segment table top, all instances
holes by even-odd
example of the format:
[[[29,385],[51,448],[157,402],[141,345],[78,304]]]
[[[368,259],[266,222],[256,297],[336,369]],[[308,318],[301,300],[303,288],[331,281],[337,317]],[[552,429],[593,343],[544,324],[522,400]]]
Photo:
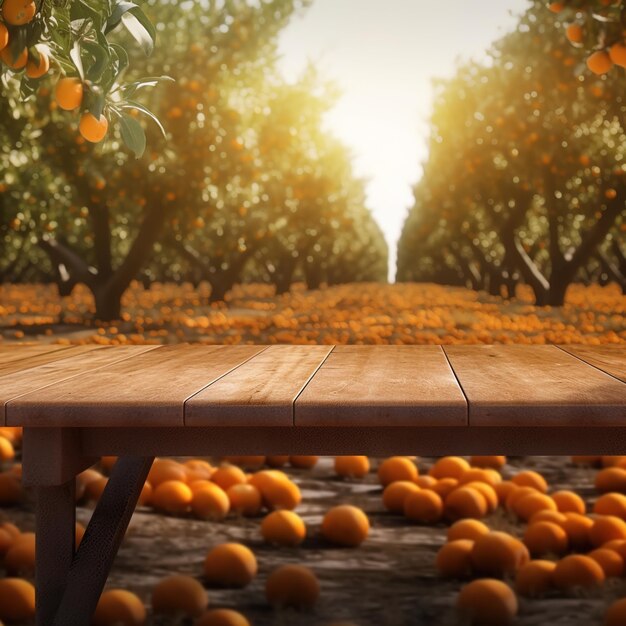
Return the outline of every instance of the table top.
[[[5,409],[0,421],[13,426],[48,427],[199,427],[216,426],[251,427],[276,426],[339,427],[594,426],[626,426],[626,345],[593,346],[515,345],[487,346],[324,346],[320,345],[222,346],[180,344],[168,346],[68,346],[62,345],[0,346],[0,404]]]

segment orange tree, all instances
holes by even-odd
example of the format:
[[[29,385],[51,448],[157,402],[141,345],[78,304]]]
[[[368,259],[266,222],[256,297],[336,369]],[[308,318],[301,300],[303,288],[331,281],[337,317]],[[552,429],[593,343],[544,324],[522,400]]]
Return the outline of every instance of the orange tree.
[[[456,77],[440,87],[434,114],[429,160],[425,165],[424,177],[415,190],[416,204],[406,223],[399,249],[399,279],[446,277],[445,281],[465,283],[500,294],[504,285],[511,296],[520,277],[533,288],[538,304],[562,304],[567,286],[600,258],[620,252],[615,246],[623,220],[626,189],[622,165],[624,136],[619,117],[598,106],[599,102],[619,100],[608,81],[597,82],[570,72],[575,62],[568,44],[545,35],[554,25],[542,7],[534,7],[522,19],[519,29],[501,40],[492,50],[493,63],[486,67],[474,64],[460,69]],[[622,282],[619,270],[614,275]]]

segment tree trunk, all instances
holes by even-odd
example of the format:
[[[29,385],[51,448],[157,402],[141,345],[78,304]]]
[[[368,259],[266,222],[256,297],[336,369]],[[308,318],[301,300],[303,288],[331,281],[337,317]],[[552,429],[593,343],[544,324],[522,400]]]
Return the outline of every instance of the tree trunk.
[[[123,293],[120,293],[112,287],[109,282],[104,284],[97,284],[90,288],[94,298],[96,319],[107,322],[118,320],[121,318],[121,301]]]

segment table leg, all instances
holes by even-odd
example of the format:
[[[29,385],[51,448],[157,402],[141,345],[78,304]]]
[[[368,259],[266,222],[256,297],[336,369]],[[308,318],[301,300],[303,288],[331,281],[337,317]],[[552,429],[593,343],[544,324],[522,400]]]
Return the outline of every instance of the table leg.
[[[108,575],[137,503],[153,461],[153,457],[121,457],[114,466],[109,481],[91,518],[82,541],[75,555],[67,577],[67,583],[53,623],[54,626],[88,626],[106,582]]]
[[[66,586],[67,579],[75,551],[75,481],[71,480],[59,486],[37,487],[36,492],[36,582],[37,591],[36,604],[36,626],[48,626],[52,624]]]

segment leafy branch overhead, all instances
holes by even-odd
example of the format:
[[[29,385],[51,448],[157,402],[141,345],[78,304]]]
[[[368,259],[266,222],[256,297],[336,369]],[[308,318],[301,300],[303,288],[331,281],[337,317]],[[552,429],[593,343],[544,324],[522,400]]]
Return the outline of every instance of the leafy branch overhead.
[[[57,107],[79,114],[79,132],[85,140],[97,144],[106,137],[111,123],[118,125],[122,139],[138,158],[146,148],[146,137],[143,126],[136,118],[139,112],[154,120],[162,131],[161,123],[147,108],[134,100],[137,92],[144,87],[153,87],[167,78],[160,76],[127,83],[124,75],[130,67],[134,46],[148,56],[152,53],[156,39],[156,29],[139,4],[125,0],[0,0],[0,77],[6,90],[17,82],[22,100],[27,100],[39,92],[42,81],[56,77],[55,98]]]

